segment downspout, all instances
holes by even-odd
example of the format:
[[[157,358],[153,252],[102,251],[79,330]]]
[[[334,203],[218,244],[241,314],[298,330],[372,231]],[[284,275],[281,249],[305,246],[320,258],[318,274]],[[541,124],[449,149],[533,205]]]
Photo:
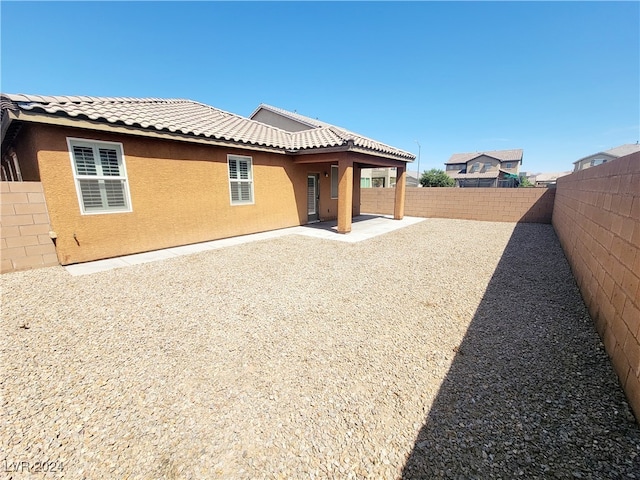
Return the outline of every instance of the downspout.
[[[14,149],[15,148],[10,148],[7,154],[12,159],[17,178],[15,181],[23,182],[22,177],[17,155]]]

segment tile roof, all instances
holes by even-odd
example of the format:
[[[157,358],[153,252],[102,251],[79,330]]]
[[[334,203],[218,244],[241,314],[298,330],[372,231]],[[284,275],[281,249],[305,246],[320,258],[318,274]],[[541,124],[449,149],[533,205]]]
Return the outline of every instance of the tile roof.
[[[291,132],[293,136],[298,136],[303,139],[320,138],[329,138],[342,139],[343,142],[352,142],[357,147],[399,156],[413,160],[415,156],[409,152],[403,151],[337,126],[293,112],[265,104],[260,104],[248,118],[253,118],[261,109],[268,110],[290,119],[309,126],[310,129],[297,132]]]
[[[502,162],[507,161],[522,161],[523,155],[523,149],[512,149],[510,150],[486,151],[481,152],[461,153],[453,154],[445,164],[452,164],[465,163],[478,157],[485,155],[496,159]]]
[[[48,96],[13,94],[1,94],[0,101],[3,111],[10,109],[91,120],[109,124],[130,126],[152,131],[161,131],[279,149],[292,153],[301,151],[331,147],[344,147],[348,149],[354,146],[372,155],[381,154],[406,161],[415,159],[413,154],[375,141],[327,124],[320,128],[298,132],[290,132],[195,101],[182,99],[72,96]]]

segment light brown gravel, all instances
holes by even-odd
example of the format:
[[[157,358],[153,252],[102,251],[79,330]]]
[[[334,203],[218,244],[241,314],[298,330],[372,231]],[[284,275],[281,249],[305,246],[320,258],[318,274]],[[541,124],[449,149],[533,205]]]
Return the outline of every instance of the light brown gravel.
[[[17,462],[62,461],[63,473],[50,473],[44,478],[437,478],[548,478],[639,478],[640,434],[583,305],[551,226],[429,219],[421,223],[356,245],[292,236],[74,278],[60,267],[2,275],[1,405],[0,444],[5,468]]]

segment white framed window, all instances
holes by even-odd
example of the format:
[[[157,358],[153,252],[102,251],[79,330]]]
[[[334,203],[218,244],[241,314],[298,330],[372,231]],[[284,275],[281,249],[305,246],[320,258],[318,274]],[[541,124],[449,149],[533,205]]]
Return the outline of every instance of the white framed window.
[[[232,205],[254,204],[254,199],[253,177],[252,168],[252,157],[235,155],[227,155],[229,176],[230,197]]]
[[[332,164],[331,169],[331,198],[333,199],[338,199],[339,170],[338,166]]]
[[[513,164],[511,162],[507,162],[506,164],[505,162],[505,168],[509,169],[513,168]]]
[[[80,209],[82,214],[98,214],[132,212],[123,148],[121,143],[90,140],[68,137],[67,140]]]

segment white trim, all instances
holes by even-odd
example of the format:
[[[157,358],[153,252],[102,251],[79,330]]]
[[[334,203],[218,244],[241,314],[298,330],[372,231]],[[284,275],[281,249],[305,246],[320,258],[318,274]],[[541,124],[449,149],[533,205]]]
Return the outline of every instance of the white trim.
[[[234,154],[227,154],[227,173],[229,189],[230,201],[231,206],[251,205],[255,204],[254,187],[253,162],[251,156],[247,156]],[[238,160],[247,161],[249,166],[248,173],[249,171],[249,179],[245,180],[239,179],[232,179],[230,175],[229,165],[232,158]],[[232,182],[241,183],[248,183],[250,186],[251,201],[234,201],[233,198],[231,184]]]
[[[125,158],[123,144],[119,142],[112,142],[75,137],[66,137],[73,176],[81,215],[95,215],[106,214],[129,213],[133,211]],[[101,180],[110,179],[103,176],[94,176],[97,178],[90,178],[93,176],[78,176],[77,173],[75,159],[73,153],[73,145],[96,147],[105,146],[115,149],[120,158],[122,169],[121,176],[111,178],[114,180],[122,180],[124,184],[124,189],[126,208],[111,208],[107,207],[101,210],[94,210],[86,211],[84,205],[80,185],[80,180]]]

